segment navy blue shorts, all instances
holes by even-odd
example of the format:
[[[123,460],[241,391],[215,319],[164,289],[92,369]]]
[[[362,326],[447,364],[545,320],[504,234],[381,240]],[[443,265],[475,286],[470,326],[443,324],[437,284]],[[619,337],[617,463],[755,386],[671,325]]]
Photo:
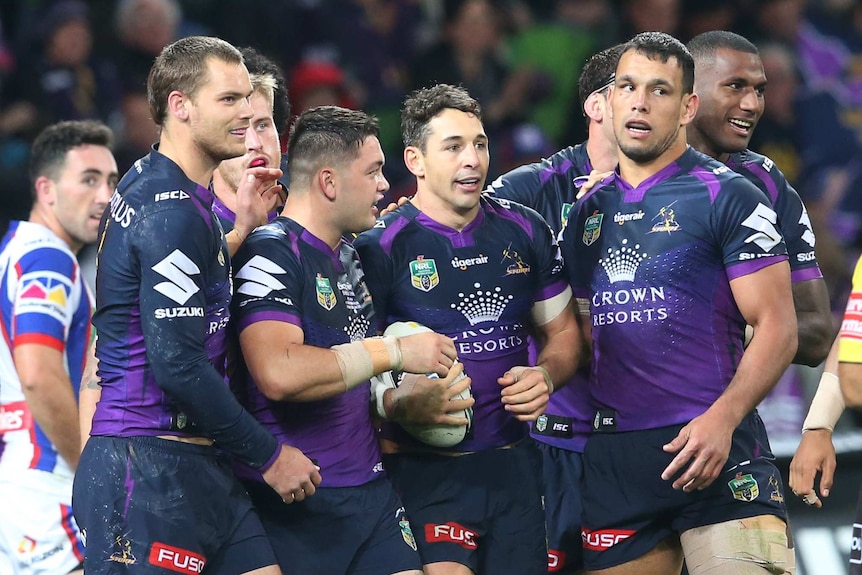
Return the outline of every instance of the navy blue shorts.
[[[855,519],[852,530],[851,547],[850,551],[849,570],[849,575],[862,575],[862,487],[860,487],[859,497],[857,503],[857,507]]]
[[[387,479],[382,477],[367,484],[355,487],[319,488],[314,495],[300,502],[285,504],[273,490],[261,483],[249,482],[245,484],[259,513],[284,575],[307,575],[313,573],[363,575],[385,575],[410,570],[421,570],[421,562],[416,549],[416,541],[400,500]]]
[[[721,474],[707,489],[690,493],[672,489],[672,480],[661,480],[661,473],[676,455],[663,452],[662,446],[675,438],[684,424],[649,430],[613,433],[594,433],[588,441],[584,452],[583,525],[584,560],[586,569],[595,570],[623,564],[642,556],[671,534],[679,534],[691,528],[761,515],[774,515],[786,520],[782,480],[770,449],[765,429],[759,415],[752,413],[745,418],[734,433],[729,457]]]
[[[581,532],[582,512],[581,494],[583,475],[582,454],[553,446],[537,441],[537,445],[543,456],[544,496],[545,515],[548,541],[548,573],[572,574],[583,570],[583,549]]]
[[[411,519],[423,564],[447,561],[465,565],[478,575],[487,574],[516,573],[520,575],[543,575],[547,573],[547,546],[541,498],[542,457],[532,440],[527,439],[512,448],[488,450],[459,456],[448,456],[429,454],[401,454],[384,456],[384,463]]]
[[[76,520],[85,536],[85,571],[90,575],[129,573],[133,574],[198,573],[205,567],[207,573],[234,575],[276,564],[275,556],[249,498],[228,464],[217,457],[214,448],[149,437],[118,438],[96,436],[89,439],[82,454],[75,478],[73,494],[73,507]]]

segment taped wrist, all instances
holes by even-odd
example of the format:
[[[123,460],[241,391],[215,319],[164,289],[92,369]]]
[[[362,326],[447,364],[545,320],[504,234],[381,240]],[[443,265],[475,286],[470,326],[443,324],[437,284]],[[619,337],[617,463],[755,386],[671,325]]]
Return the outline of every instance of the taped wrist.
[[[351,343],[336,345],[331,348],[335,353],[345,386],[349,390],[368,380],[373,376],[392,369],[400,370],[403,364],[400,347],[396,337],[374,337]]]
[[[535,366],[531,368],[540,372],[543,376],[545,380],[548,390],[549,395],[553,394],[555,390],[554,384],[548,371],[544,368],[540,366]]]
[[[844,399],[841,392],[838,375],[824,370],[802,428],[803,432],[816,429],[826,429],[832,432],[845,407]]]

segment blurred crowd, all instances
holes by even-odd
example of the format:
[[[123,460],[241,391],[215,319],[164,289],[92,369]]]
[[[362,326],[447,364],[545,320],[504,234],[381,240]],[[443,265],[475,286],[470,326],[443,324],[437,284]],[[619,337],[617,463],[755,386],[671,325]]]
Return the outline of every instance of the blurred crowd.
[[[725,28],[743,34],[760,48],[768,80],[765,111],[750,147],[772,158],[805,200],[817,237],[817,256],[830,289],[834,309],[843,310],[852,265],[862,248],[862,194],[853,192],[862,186],[862,0],[243,0],[4,0],[0,7],[0,219],[27,218],[30,204],[26,166],[30,141],[44,126],[60,120],[92,118],[104,120],[115,131],[117,164],[121,174],[157,140],[156,128],[149,116],[145,86],[149,66],[165,44],[189,34],[217,35],[238,46],[253,46],[280,63],[286,77],[293,115],[320,104],[336,104],[365,110],[379,117],[392,198],[411,193],[411,180],[403,166],[398,121],[400,103],[411,90],[439,82],[462,84],[483,104],[485,125],[491,139],[492,163],[488,181],[508,170],[585,139],[586,133],[575,90],[581,66],[590,55],[648,29],[667,32],[685,42],[702,31]],[[284,141],[289,130],[279,126]]]

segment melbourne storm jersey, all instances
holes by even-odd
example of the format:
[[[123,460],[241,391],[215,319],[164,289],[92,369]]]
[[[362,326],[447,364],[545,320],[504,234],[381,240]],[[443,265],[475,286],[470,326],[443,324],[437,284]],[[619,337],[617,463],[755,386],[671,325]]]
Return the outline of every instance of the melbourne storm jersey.
[[[580,184],[592,170],[585,143],[566,148],[540,162],[522,166],[503,175],[491,184],[489,191],[497,197],[515,201],[532,208],[541,214],[556,235],[565,227],[571,208],[575,203]],[[544,415],[533,426],[533,435],[536,440],[565,449],[582,452],[591,427],[594,411],[590,406],[588,384],[589,370],[584,366],[567,384],[552,395]]]
[[[731,154],[726,163],[730,168],[750,181],[768,196],[778,217],[779,229],[786,244],[791,272],[791,278],[794,283],[823,277],[815,255],[815,237],[807,211],[798,193],[787,181],[784,175],[770,158],[749,150]]]
[[[0,476],[6,479],[21,478],[21,469],[37,469],[71,478],[73,472],[61,457],[34,418],[26,402],[15,366],[13,351],[15,346],[27,344],[43,345],[60,351],[76,398],[90,340],[91,298],[81,278],[77,259],[65,243],[45,226],[17,220],[12,223],[0,246],[0,327],[4,336],[0,349]]]
[[[399,321],[415,321],[453,339],[460,359],[472,381],[472,392],[476,400],[471,434],[452,449],[456,451],[475,451],[503,446],[526,437],[528,426],[506,412],[500,398],[501,386],[496,382],[510,367],[528,364],[527,340],[533,303],[554,297],[565,291],[566,283],[556,242],[546,224],[534,211],[518,204],[482,197],[477,217],[459,232],[438,223],[423,214],[411,203],[405,204],[379,220],[375,228],[361,234],[355,241],[380,320],[386,325]],[[400,444],[413,443],[404,431],[393,424],[386,432]]]
[[[335,345],[357,341],[376,335],[372,304],[355,250],[344,240],[335,253],[328,245],[291,219],[282,216],[270,224],[256,229],[237,252],[234,260],[236,293],[232,303],[233,318],[239,332],[259,321],[281,321],[293,324],[303,330],[304,344],[327,349]],[[298,448],[307,456],[316,460],[321,469],[324,487],[358,486],[372,480],[382,470],[380,452],[369,409],[370,384],[365,383],[332,398],[310,402],[273,401],[266,398],[242,365],[231,377],[232,385],[241,401],[281,442]]]
[[[785,246],[777,228],[777,218],[766,195],[727,167],[689,148],[678,159],[634,189],[616,174],[598,185],[582,199],[564,231],[562,246],[569,262],[575,296],[590,299],[593,346],[591,393],[596,409],[614,411],[617,431],[655,428],[685,422],[703,413],[729,385],[742,355],[744,322],[730,291],[730,281],[787,259]]]
[[[204,435],[258,467],[266,463],[276,451],[276,440],[238,404],[225,382],[226,337],[231,291],[228,254],[222,230],[212,210],[213,193],[187,178],[178,165],[154,149],[131,168],[121,181],[110,202],[110,212],[103,221],[97,271],[97,310],[93,321],[98,333],[97,350],[102,391],[93,421],[92,434],[126,437],[140,435]]]

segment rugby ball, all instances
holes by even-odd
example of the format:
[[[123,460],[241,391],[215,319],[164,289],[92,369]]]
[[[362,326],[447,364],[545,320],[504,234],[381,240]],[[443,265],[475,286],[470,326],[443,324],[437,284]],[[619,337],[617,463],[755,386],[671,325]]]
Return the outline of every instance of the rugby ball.
[[[437,447],[451,447],[464,440],[472,424],[473,412],[472,407],[461,411],[451,412],[453,416],[467,419],[468,424],[459,426],[443,425],[422,425],[400,424],[408,433],[420,441],[429,445]],[[406,322],[396,322],[392,324],[384,331],[384,335],[389,336],[401,337],[433,331],[427,327],[416,322],[410,321]],[[451,399],[467,399],[471,397],[471,392],[469,386],[466,390]],[[400,384],[402,373],[389,372],[396,386]],[[453,383],[460,381],[467,376],[462,372]],[[436,373],[426,374],[429,378],[440,378]]]

